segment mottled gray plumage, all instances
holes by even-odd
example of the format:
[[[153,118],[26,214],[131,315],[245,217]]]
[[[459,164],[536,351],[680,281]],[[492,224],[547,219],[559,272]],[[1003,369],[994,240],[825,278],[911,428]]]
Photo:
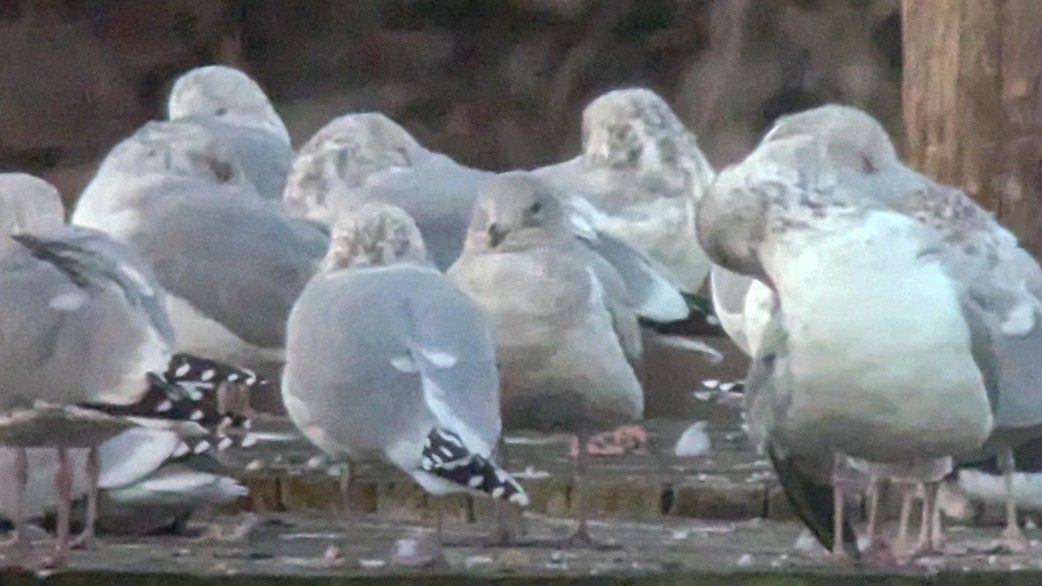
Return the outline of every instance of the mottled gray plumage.
[[[554,428],[583,431],[605,428],[642,417],[643,395],[637,375],[642,353],[637,317],[624,282],[612,266],[577,240],[568,225],[565,210],[553,188],[528,173],[516,172],[501,175],[481,188],[464,251],[448,273],[454,282],[473,297],[492,324],[500,370],[504,420],[507,427]]]
[[[285,199],[286,207],[297,215],[328,224],[342,213],[371,201],[382,201],[403,209],[416,219],[432,262],[444,271],[458,258],[466,236],[478,190],[497,174],[463,166],[443,154],[428,151],[401,127],[380,113],[342,115],[316,133],[301,150],[287,184]],[[571,230],[590,248],[598,251],[621,274],[640,316],[659,321],[681,320],[688,315],[686,304],[676,287],[661,275],[660,267],[628,244],[594,228],[594,209],[579,196],[569,199]]]
[[[329,225],[344,212],[372,201],[382,201],[401,208],[413,217],[420,229],[432,260],[443,271],[459,256],[478,186],[496,174],[465,167],[445,155],[427,150],[404,129],[388,118],[378,113],[346,114],[333,120],[315,134],[301,149],[290,174],[285,193],[284,203],[293,213]]]
[[[881,205],[867,183],[849,182],[829,164],[823,145],[810,136],[796,135],[767,141],[741,164],[723,171],[699,208],[700,237],[707,251],[724,267],[768,282],[779,298],[773,322],[766,329],[747,382],[747,408],[752,436],[765,443],[794,502],[820,538],[835,537],[834,529],[820,525],[838,518],[810,505],[805,492],[827,486],[821,472],[833,469],[839,455],[918,471],[922,462],[941,460],[975,449],[986,439],[992,424],[979,350],[972,342],[974,326],[964,312],[961,286],[951,275],[940,233]]]
[[[990,348],[980,362],[982,370],[989,374],[989,390],[995,393],[995,427],[988,449],[998,451],[1004,467],[1012,475],[1012,448],[1042,435],[1042,361],[1037,359],[1042,349],[1042,268],[1018,243],[1016,237],[960,189],[940,185],[900,163],[886,130],[873,117],[857,109],[834,104],[781,118],[764,140],[778,140],[797,135],[813,136],[820,142],[828,162],[849,184],[862,186],[883,204],[938,231],[944,239],[946,263],[951,273],[964,289],[964,303],[978,320],[977,345]],[[1007,536],[1022,541],[1009,495]]]
[[[571,160],[535,171],[567,195],[578,195],[590,201],[597,208],[596,224],[599,229],[632,245],[664,267],[669,278],[681,289],[692,293],[699,290],[709,270],[710,262],[695,240],[695,205],[713,180],[714,172],[702,153],[693,134],[688,131],[661,97],[647,89],[630,88],[607,92],[589,104],[583,114],[583,153]]]
[[[292,419],[307,437],[330,456],[352,460],[379,459],[395,464],[433,494],[468,490],[468,486],[451,483],[425,469],[424,449],[433,430],[445,430],[456,435],[468,452],[489,460],[501,433],[499,397],[494,348],[486,323],[476,305],[423,258],[423,244],[411,219],[401,209],[371,204],[358,209],[357,216],[334,226],[334,238],[324,272],[315,276],[294,307],[288,324],[287,359],[282,388],[283,398]],[[521,492],[510,499],[523,504],[525,494]],[[405,236],[406,244],[391,242],[398,236]]]
[[[149,123],[114,148],[82,195],[72,216],[73,222],[103,230],[128,244],[151,265],[163,287],[182,305],[173,305],[171,311],[180,349],[232,363],[256,364],[276,357],[285,337],[285,321],[295,300],[317,266],[325,248],[326,237],[311,224],[289,218],[257,197],[228,149],[203,128],[188,122]],[[234,339],[220,339],[224,331],[230,332]]]

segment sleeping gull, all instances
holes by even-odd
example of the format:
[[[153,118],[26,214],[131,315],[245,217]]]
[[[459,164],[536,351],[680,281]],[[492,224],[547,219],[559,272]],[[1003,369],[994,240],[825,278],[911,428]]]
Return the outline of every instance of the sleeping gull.
[[[284,196],[285,206],[294,214],[329,226],[341,213],[371,201],[381,201],[401,208],[413,217],[420,229],[432,260],[440,270],[446,270],[460,253],[478,187],[496,174],[463,166],[446,155],[426,149],[400,125],[380,113],[357,113],[340,116],[328,123],[303,145],[292,167]]]
[[[326,236],[309,225],[290,218],[258,198],[233,155],[203,127],[191,122],[150,122],[112,149],[81,196],[71,218],[75,224],[99,229],[128,244],[149,263],[168,294],[169,307],[179,351],[251,367],[282,362],[286,320],[293,303],[317,267],[326,246]]]
[[[171,387],[165,375],[170,366],[173,332],[163,307],[163,293],[145,264],[128,249],[96,231],[63,225],[58,191],[42,180],[19,174],[0,174],[0,225],[5,230],[0,247],[0,304],[0,336],[7,341],[0,348],[0,373],[2,377],[0,443],[14,447],[11,476],[15,478],[14,503],[22,503],[28,475],[27,447],[43,446],[57,448],[58,530],[58,558],[62,559],[68,547],[70,477],[68,465],[69,448],[88,448],[89,487],[86,530],[78,542],[91,538],[97,511],[98,444],[138,423],[80,408],[89,405],[123,414],[172,418],[185,405],[184,419],[203,419],[207,415],[196,407],[195,397],[170,405],[168,415],[153,407]],[[25,509],[15,504],[15,545],[26,546]]]
[[[661,265],[672,282],[686,293],[698,293],[709,271],[710,262],[695,240],[695,205],[713,180],[714,172],[699,148],[695,136],[687,130],[663,99],[650,89],[628,88],[609,92],[595,99],[583,112],[582,128],[583,152],[577,158],[534,171],[564,193],[582,196],[596,207],[595,223],[599,229],[630,244]]]
[[[202,125],[215,136],[226,143],[242,165],[247,178],[252,182],[260,196],[268,200],[277,201],[281,200],[294,153],[286,127],[260,86],[245,73],[237,69],[221,65],[210,65],[193,69],[180,76],[173,85],[168,99],[167,110],[169,120],[189,120]]]
[[[343,211],[370,201],[382,201],[402,208],[414,218],[425,240],[431,260],[441,270],[447,269],[458,257],[464,245],[475,199],[481,186],[496,177],[495,173],[469,168],[442,154],[426,150],[403,128],[381,113],[346,114],[335,119],[320,130],[302,147],[287,183],[285,205],[293,214],[327,225]],[[569,200],[568,219],[572,233],[616,268],[630,290],[640,316],[656,322],[678,321],[688,316],[687,305],[679,290],[664,276],[658,264],[630,245],[596,227],[596,209],[577,195]]]
[[[492,460],[501,429],[499,390],[494,348],[486,323],[476,305],[427,262],[425,248],[417,226],[403,210],[383,203],[369,203],[336,223],[322,271],[313,278],[295,305],[289,319],[282,395],[291,419],[312,442],[331,457],[349,461],[345,488],[350,485],[351,463],[368,459],[385,460],[402,470],[433,495],[461,492],[480,494],[526,506],[528,498],[519,484]]]
[[[936,183],[902,164],[885,130],[871,115],[849,106],[829,105],[781,118],[764,140],[783,140],[787,136],[802,134],[816,137],[824,146],[829,163],[849,181],[872,187],[870,192],[882,203],[939,231],[948,246],[953,276],[967,289],[966,300],[985,317],[992,350],[987,367],[995,371],[997,406],[995,410],[995,428],[985,451],[997,453],[1000,469],[1006,479],[1006,527],[1002,536],[1006,546],[1016,551],[1026,550],[1027,542],[1018,525],[1013,484],[1013,449],[1042,435],[1042,362],[1038,358],[1042,345],[1042,268],[1019,244],[1016,237],[961,190]]]
[[[576,474],[579,524],[572,538],[589,542],[582,482],[586,442],[590,433],[639,419],[643,412],[643,394],[638,374],[643,353],[637,317],[621,278],[611,265],[582,245],[573,235],[567,222],[565,209],[552,187],[527,172],[514,172],[501,175],[484,186],[479,194],[464,252],[447,273],[456,284],[473,297],[492,326],[500,372],[504,424],[509,428],[566,430],[580,435]]]
[[[977,449],[987,438],[993,425],[981,354],[986,350],[978,313],[965,305],[961,288],[946,268],[944,242],[935,230],[878,204],[864,188],[846,186],[824,160],[821,145],[809,136],[793,136],[763,144],[743,162],[724,171],[699,204],[699,237],[715,263],[768,283],[779,298],[747,378],[747,409],[751,436],[766,447],[788,496],[802,519],[835,556],[857,555],[855,537],[846,517],[843,463],[847,457],[888,466],[891,473],[927,480],[927,509],[933,512],[932,501],[951,457]],[[922,551],[934,549],[929,532]]]

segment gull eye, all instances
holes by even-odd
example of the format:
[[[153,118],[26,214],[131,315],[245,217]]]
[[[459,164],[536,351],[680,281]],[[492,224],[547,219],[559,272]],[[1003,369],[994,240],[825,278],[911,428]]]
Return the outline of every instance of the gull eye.
[[[541,203],[537,202],[530,206],[529,211],[531,215],[535,215],[539,214],[542,208],[542,207]]]

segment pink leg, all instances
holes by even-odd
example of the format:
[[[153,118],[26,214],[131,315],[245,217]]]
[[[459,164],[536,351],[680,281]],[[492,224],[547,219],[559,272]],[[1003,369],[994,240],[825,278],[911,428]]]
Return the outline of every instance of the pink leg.
[[[26,519],[24,501],[25,491],[28,479],[28,467],[27,452],[25,448],[16,448],[15,453],[15,460],[16,500],[17,504],[14,513],[14,530],[12,538],[0,545],[4,547],[26,548],[29,544],[28,535],[26,528]]]
[[[56,558],[53,563],[58,564],[63,563],[69,549],[69,541],[71,510],[71,495],[72,471],[69,465],[69,459],[68,448],[57,448],[59,466],[55,476],[55,481],[59,497],[56,533],[57,531]]]
[[[97,503],[98,499],[98,483],[100,471],[97,449],[92,447],[88,452],[87,471],[89,478],[89,489],[87,497],[87,506],[85,526],[82,533],[73,540],[72,547],[90,547],[95,537],[95,526],[97,521],[98,507]]]

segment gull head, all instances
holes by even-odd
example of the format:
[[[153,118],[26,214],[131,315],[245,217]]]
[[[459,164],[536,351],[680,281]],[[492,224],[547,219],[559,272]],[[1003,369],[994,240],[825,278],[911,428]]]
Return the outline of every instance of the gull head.
[[[763,144],[802,134],[814,137],[822,144],[827,159],[835,168],[861,174],[873,174],[883,168],[887,168],[899,162],[893,144],[884,128],[874,117],[857,108],[835,104],[829,104],[779,118],[764,138]]]
[[[350,267],[383,266],[398,263],[408,263],[427,264],[427,254],[421,233],[412,217],[405,211],[395,206],[380,202],[370,202],[339,219],[333,226],[329,250],[323,261],[322,270],[327,272]]]
[[[486,182],[479,190],[474,206],[466,245],[479,250],[498,251],[517,250],[563,238],[568,239],[572,238],[561,197],[550,185],[528,172],[516,171],[499,175]]]
[[[290,140],[287,129],[265,93],[258,84],[245,73],[237,69],[221,65],[210,65],[193,69],[180,76],[173,85],[167,103],[168,119],[173,120],[188,118],[221,118],[235,124],[265,129],[283,139],[288,144]]]
[[[54,186],[44,180],[25,173],[0,173],[0,237],[5,238],[15,234],[26,232],[34,233],[45,232],[59,227],[64,224],[64,212],[59,192]]]
[[[293,214],[328,224],[336,215],[334,196],[339,192],[362,187],[370,176],[387,171],[411,167],[424,149],[405,129],[384,115],[377,113],[359,113],[340,116],[323,127],[301,148],[289,174],[284,195],[284,203]]]
[[[822,143],[812,136],[800,134],[760,144],[745,160],[722,171],[698,203],[696,211],[696,223],[699,242],[713,262],[736,273],[762,279],[766,276],[759,257],[759,248],[771,231],[805,225],[805,217],[815,217],[847,195],[837,190],[836,174],[826,161]]]
[[[210,183],[233,185],[248,185],[240,162],[230,149],[199,124],[186,121],[170,122],[149,122],[111,150],[99,170],[99,175],[112,171],[122,174],[134,176],[157,174],[196,179]]]
[[[655,92],[641,87],[611,91],[599,97],[589,104],[583,112],[582,135],[584,157],[591,162],[613,168],[630,168],[649,169],[676,168],[696,153],[701,157],[695,138],[675,115],[667,103]]]

